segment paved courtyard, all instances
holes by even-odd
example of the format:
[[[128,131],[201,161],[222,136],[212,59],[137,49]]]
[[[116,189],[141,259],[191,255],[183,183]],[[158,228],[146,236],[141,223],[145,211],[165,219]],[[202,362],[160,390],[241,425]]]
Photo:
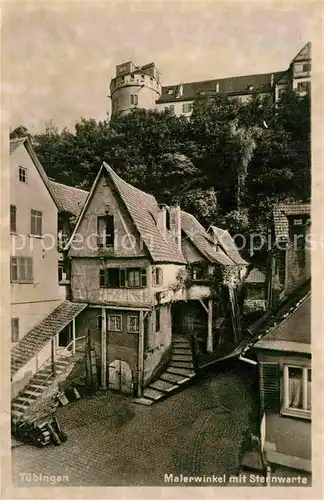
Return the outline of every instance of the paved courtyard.
[[[150,407],[135,405],[129,397],[111,392],[99,392],[95,395],[70,404],[59,409],[57,415],[62,428],[68,435],[68,440],[60,446],[51,445],[41,449],[27,445],[20,446],[12,450],[13,481],[15,485],[36,486],[35,482],[27,483],[25,474],[36,474],[40,485],[44,486],[43,476],[67,476],[65,484],[72,486],[119,486],[164,485],[164,474],[205,475],[229,476],[239,472],[239,456],[243,432],[251,426],[251,410],[255,396],[252,386],[251,366],[234,363],[225,372],[213,373],[196,380],[194,384]]]

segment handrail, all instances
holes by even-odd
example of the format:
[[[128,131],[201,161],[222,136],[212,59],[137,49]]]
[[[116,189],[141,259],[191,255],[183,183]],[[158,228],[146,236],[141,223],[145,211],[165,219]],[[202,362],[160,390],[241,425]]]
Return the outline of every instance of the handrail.
[[[39,372],[47,363],[53,366],[52,360],[51,356],[45,360],[41,366],[40,364],[40,366],[35,373]],[[54,370],[52,369],[49,375],[43,381],[40,385],[39,387],[43,387],[48,380],[54,375]],[[22,406],[27,406],[32,396],[30,395],[27,399],[27,400],[22,403]],[[80,340],[86,339],[87,336],[82,336],[84,337],[79,337],[75,339],[75,341]],[[72,344],[73,346],[74,341],[72,340],[66,347],[67,350]],[[66,357],[63,353],[62,355],[58,357],[56,361]],[[23,389],[21,392],[25,391]],[[19,399],[19,394],[17,396]]]

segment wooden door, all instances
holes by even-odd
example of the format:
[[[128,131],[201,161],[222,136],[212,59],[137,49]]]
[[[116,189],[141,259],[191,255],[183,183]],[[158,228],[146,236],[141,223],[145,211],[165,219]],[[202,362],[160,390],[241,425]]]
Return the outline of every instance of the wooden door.
[[[116,358],[109,366],[108,381],[109,379],[109,389],[116,390],[123,393],[132,394],[133,392],[133,379],[132,372],[128,364],[124,361],[117,359]]]

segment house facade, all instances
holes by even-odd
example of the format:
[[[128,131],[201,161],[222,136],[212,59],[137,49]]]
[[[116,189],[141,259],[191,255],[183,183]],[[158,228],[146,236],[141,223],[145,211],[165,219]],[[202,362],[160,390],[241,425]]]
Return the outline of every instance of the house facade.
[[[60,203],[43,168],[38,159],[28,137],[10,140],[10,234],[11,244],[10,267],[11,333],[11,388],[12,398],[16,398],[36,372],[46,363],[53,366],[59,349],[59,332],[74,320],[74,318],[85,306],[71,304],[66,298],[66,289],[59,284],[58,273],[59,254],[57,245],[58,225],[58,215],[61,209]],[[22,401],[16,400],[12,409],[17,418],[23,413],[25,403],[30,396],[24,395]]]
[[[168,359],[174,335],[182,335],[193,338],[196,324],[203,324],[201,338],[205,351],[213,352],[218,345],[215,334],[215,321],[223,317],[220,311],[216,315],[211,280],[217,269],[237,268],[236,264],[222,249],[192,215],[184,213],[179,206],[170,207],[157,203],[154,197],[125,182],[105,162],[99,172],[81,213],[74,231],[67,246],[71,281],[71,301],[88,305],[76,320],[77,337],[89,334],[95,346],[100,366],[102,387],[116,389],[141,396],[143,389]],[[240,265],[247,266],[243,259]]]
[[[276,317],[275,325],[267,326],[267,332],[253,347],[259,365],[260,381],[261,427],[261,447],[264,463],[270,467],[271,471],[293,469],[311,473],[311,379],[311,350],[310,313],[311,301],[309,287],[305,286],[290,298],[289,305],[291,311],[287,312],[287,305]]]
[[[111,80],[110,91],[112,106],[112,113],[119,112],[126,112],[136,107],[148,109],[168,110],[177,116],[182,115],[188,117],[192,114],[193,106],[197,99],[203,97],[211,97],[221,94],[238,99],[242,102],[248,102],[255,93],[262,97],[269,98],[277,104],[287,90],[295,90],[300,96],[310,94],[311,70],[311,44],[309,41],[293,59],[286,70],[269,73],[206,80],[206,81],[179,83],[173,85],[161,86],[159,73],[154,63],[137,68],[132,62],[121,64],[116,67],[116,76]]]

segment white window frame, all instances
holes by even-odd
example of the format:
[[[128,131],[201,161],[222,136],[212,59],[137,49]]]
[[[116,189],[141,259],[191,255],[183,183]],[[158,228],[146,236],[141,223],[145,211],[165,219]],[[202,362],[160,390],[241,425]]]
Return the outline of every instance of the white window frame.
[[[27,168],[20,166],[19,167],[19,181],[23,183],[27,183]]]
[[[43,215],[41,211],[35,209],[31,209],[30,215],[31,219],[31,228],[30,235],[33,236],[42,236],[42,229]]]
[[[139,331],[139,317],[134,315],[128,315],[127,318],[127,331],[130,333],[138,333]],[[137,329],[132,329],[131,326],[131,319],[135,319],[136,320],[136,324],[135,328]]]
[[[114,314],[109,314],[107,315],[108,329],[110,331],[121,332],[122,330],[122,315]],[[114,318],[120,318],[120,329],[117,329],[116,327],[112,327],[115,325],[112,325],[113,319]]]
[[[33,267],[33,257],[20,257],[12,256],[10,262],[11,280],[10,278],[11,283],[31,284],[34,282]],[[17,269],[16,270],[16,274],[17,278],[15,280],[13,277],[13,268]],[[21,272],[22,268],[24,268],[23,277]]]
[[[284,415],[310,419],[311,417],[311,410],[307,410],[307,403],[308,381],[308,371],[312,371],[310,366],[304,366],[296,364],[288,364],[284,364],[283,369],[283,403],[281,413]],[[293,408],[289,406],[289,368],[293,368],[302,370],[302,388],[303,408]]]

